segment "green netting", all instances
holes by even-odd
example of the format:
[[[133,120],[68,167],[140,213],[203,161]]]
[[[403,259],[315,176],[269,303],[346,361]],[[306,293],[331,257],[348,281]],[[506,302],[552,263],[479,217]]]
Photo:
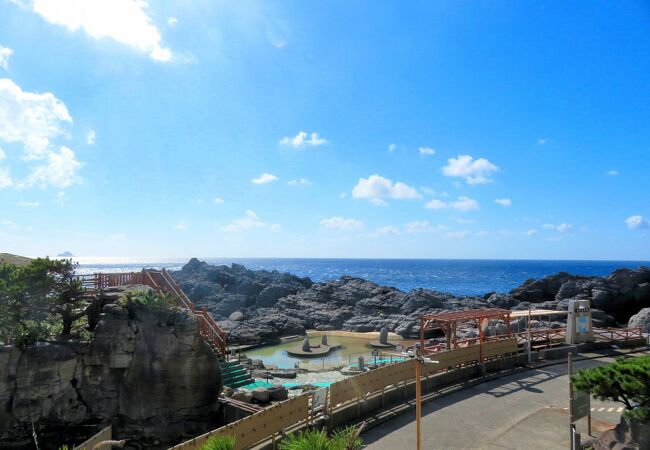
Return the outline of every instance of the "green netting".
[[[256,381],[252,383],[250,383],[246,385],[240,386],[241,389],[252,390],[259,387],[268,387],[273,386],[273,384],[263,381],[259,380],[261,381]]]
[[[391,359],[385,358],[377,358],[376,360],[376,364],[385,364],[405,361],[407,359],[405,358],[399,357],[395,357]],[[365,363],[366,365],[371,364],[375,364],[375,362],[374,357],[369,357],[367,358],[363,358],[365,359]],[[358,364],[351,364],[350,367],[358,367]]]

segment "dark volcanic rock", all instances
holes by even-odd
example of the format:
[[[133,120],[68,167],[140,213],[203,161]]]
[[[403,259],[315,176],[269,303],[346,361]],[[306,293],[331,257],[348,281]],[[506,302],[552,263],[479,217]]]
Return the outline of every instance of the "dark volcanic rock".
[[[566,310],[570,299],[587,299],[591,301],[596,325],[613,325],[617,322],[626,323],[631,316],[645,306],[650,308],[650,269],[643,267],[636,270],[621,269],[604,278],[571,275],[563,272],[537,280],[529,280],[507,294],[490,292],[481,297],[461,297],[425,289],[415,289],[407,293],[392,287],[382,286],[364,279],[344,276],[337,280],[314,284],[308,279],[274,271],[251,271],[240,265],[224,266],[210,266],[193,258],[181,271],[173,273],[180,285],[197,305],[207,307],[229,333],[229,340],[234,343],[277,342],[281,336],[300,334],[306,329],[329,330],[336,329],[361,332],[378,331],[384,327],[405,337],[419,337],[418,317],[422,314],[450,310],[493,307],[520,310],[540,308]]]
[[[118,305],[105,305],[91,342],[69,342],[43,343],[20,350],[14,347],[0,347],[0,449],[11,443],[12,448],[31,447],[31,418],[39,436],[39,442],[44,449],[56,448],[71,438],[73,429],[85,429],[86,437],[96,424],[113,424],[114,437],[132,439],[151,444],[155,442],[172,444],[211,429],[217,424],[218,396],[221,390],[221,374],[215,354],[200,335],[196,322],[187,311],[139,309],[129,312]]]
[[[508,295],[514,308],[524,302],[534,304],[534,308],[547,307],[556,307],[566,310],[570,298],[590,300],[592,306],[615,318],[619,322],[626,323],[631,316],[645,306],[650,306],[650,268],[641,266],[638,270],[620,269],[615,271],[607,277],[595,277],[575,276],[563,272],[536,280],[528,280],[521,286],[512,290]]]

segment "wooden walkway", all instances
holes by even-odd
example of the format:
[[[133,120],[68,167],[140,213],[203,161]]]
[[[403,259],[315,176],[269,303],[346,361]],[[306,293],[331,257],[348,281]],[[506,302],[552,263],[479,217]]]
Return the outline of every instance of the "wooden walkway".
[[[197,319],[201,334],[211,346],[223,357],[227,357],[227,335],[209,313],[206,308],[198,309],[181,289],[168,271],[164,268],[161,270],[143,269],[139,272],[107,273],[98,273],[87,275],[82,275],[78,278],[89,293],[98,293],[107,288],[136,284],[147,285],[159,293],[166,293],[172,296],[176,302],[177,306],[190,311]]]

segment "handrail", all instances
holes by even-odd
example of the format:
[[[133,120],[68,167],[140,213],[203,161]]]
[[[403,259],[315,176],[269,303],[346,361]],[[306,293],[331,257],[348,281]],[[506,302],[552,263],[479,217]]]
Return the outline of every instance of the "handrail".
[[[214,345],[220,354],[225,357],[227,353],[227,335],[205,308],[198,311],[193,303],[182,290],[168,271],[164,268],[160,271],[143,269],[139,272],[101,273],[78,275],[77,278],[86,290],[98,292],[109,287],[122,286],[132,284],[143,284],[153,288],[157,293],[166,292],[173,296],[179,307],[188,310],[197,318],[200,333],[207,340]]]

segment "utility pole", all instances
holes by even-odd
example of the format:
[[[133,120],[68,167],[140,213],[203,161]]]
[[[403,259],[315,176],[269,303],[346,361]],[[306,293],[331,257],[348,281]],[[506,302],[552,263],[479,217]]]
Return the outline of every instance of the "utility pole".
[[[531,352],[532,348],[531,337],[531,310],[530,307],[528,311],[527,332],[527,346],[528,364],[532,363],[532,356]]]
[[[421,365],[425,362],[420,360],[421,356],[418,349],[418,352],[415,363],[416,367],[415,369],[416,383],[415,387],[416,389],[416,449],[421,450]]]
[[[428,359],[425,359],[419,344],[416,344],[415,365],[415,374],[416,382],[415,386],[416,392],[416,450],[421,450],[421,407],[422,403],[421,394],[421,384],[422,366],[425,364],[436,364],[440,362]]]

